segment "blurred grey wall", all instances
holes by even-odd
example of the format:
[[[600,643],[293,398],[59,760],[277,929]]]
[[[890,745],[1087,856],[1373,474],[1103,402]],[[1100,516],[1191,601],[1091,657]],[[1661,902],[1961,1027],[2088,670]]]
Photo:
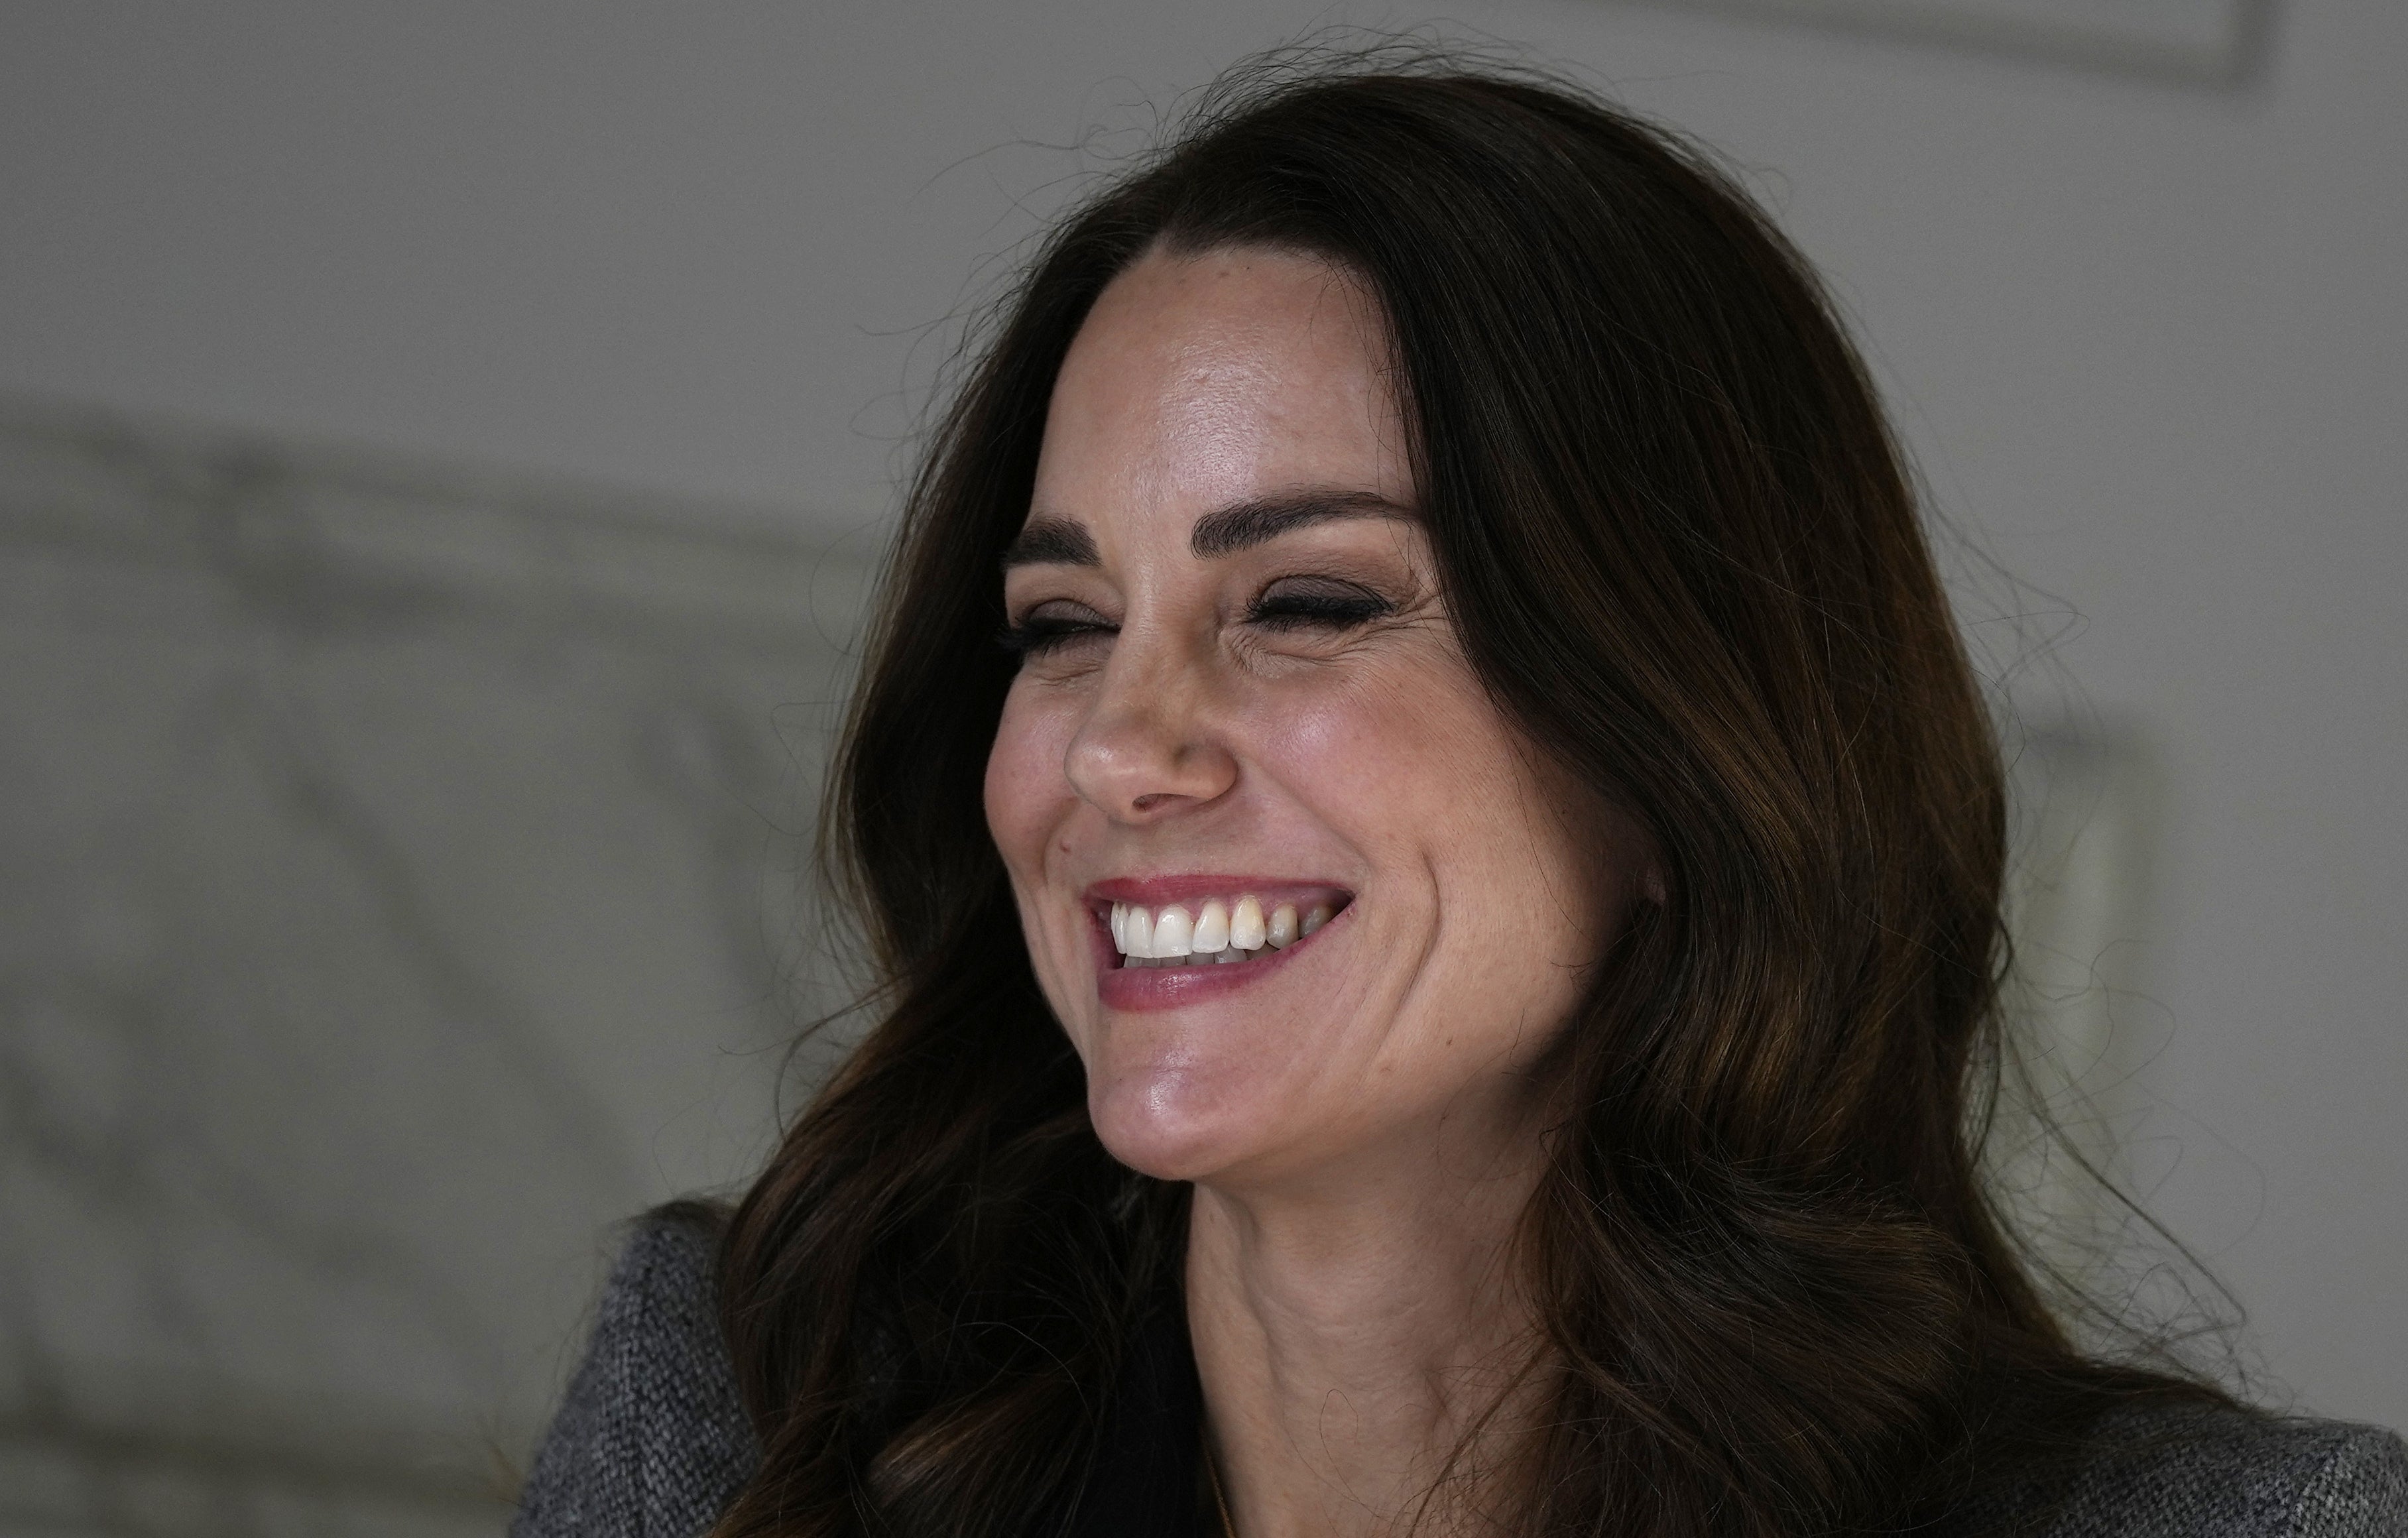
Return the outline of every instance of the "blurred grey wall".
[[[841,977],[801,881],[813,795],[846,680],[862,571],[785,526],[560,482],[55,410],[0,395],[0,1535],[489,1534],[563,1376],[620,1219],[669,1198],[724,1189],[765,1157],[790,1040]]]
[[[967,305],[1044,215],[1223,63],[1334,20],[1398,26],[1442,19],[1526,44],[1729,155],[1827,274],[1872,355],[1956,548],[1969,625],[2006,693],[2035,721],[2076,718],[2125,747],[2151,786],[2146,897],[2117,943],[2111,1027],[2130,1070],[2126,1154],[2149,1201],[2248,1304],[2267,1367],[2314,1410],[2408,1424],[2408,8],[2392,0],[2295,0],[2275,9],[2233,82],[1603,0],[1339,7],[1272,3],[403,6],[399,7],[18,3],[0,21],[0,391],[256,437],[624,489],[656,521],[772,527],[798,551],[873,551],[905,438]],[[678,1178],[732,1178],[741,1156],[680,1163]],[[755,680],[742,709],[767,712],[777,687]],[[573,994],[582,969],[564,963],[545,985]]]

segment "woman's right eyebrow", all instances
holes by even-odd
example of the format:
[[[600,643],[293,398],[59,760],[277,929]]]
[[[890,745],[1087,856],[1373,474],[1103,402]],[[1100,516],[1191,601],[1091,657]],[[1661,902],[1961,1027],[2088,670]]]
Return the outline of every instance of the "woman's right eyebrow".
[[[1042,515],[1030,519],[1005,552],[1000,562],[1004,569],[1031,565],[1061,565],[1094,568],[1101,564],[1096,541],[1085,525],[1068,519]]]

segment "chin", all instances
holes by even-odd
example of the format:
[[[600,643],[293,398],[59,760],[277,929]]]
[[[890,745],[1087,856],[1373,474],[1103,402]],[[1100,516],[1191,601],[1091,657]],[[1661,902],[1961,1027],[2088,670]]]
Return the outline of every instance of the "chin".
[[[1120,1163],[1156,1179],[1183,1182],[1203,1179],[1241,1160],[1259,1143],[1258,1130],[1237,1110],[1247,1099],[1202,1083],[1191,1064],[1112,1074],[1101,1083],[1091,1078],[1088,1100],[1091,1121],[1104,1148]]]

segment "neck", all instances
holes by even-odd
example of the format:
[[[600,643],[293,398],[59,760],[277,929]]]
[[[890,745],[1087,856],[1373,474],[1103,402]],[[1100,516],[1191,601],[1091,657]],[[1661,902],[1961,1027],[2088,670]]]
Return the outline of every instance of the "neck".
[[[1471,1172],[1434,1150],[1366,1159],[1362,1179],[1318,1179],[1308,1188],[1231,1187],[1200,1181],[1195,1190],[1186,1266],[1187,1308],[1216,1466],[1237,1530],[1248,1538],[1283,1538],[1289,1534],[1392,1534],[1415,1525],[1425,1499],[1460,1448],[1485,1464],[1511,1444],[1510,1427],[1531,1390],[1532,1314],[1515,1271],[1512,1240],[1541,1165],[1535,1140]],[[1452,1477],[1420,1531],[1443,1531],[1482,1503],[1480,1489],[1456,1490]]]

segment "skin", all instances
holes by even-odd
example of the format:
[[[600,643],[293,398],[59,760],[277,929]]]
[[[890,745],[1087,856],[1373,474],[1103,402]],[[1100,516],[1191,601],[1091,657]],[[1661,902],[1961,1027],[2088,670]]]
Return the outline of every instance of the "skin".
[[[1515,1371],[1531,1360],[1529,1312],[1512,1281],[1510,1239],[1541,1167],[1541,1133],[1554,1117],[1543,1064],[1647,870],[1613,814],[1544,766],[1499,713],[1466,663],[1422,528],[1379,309],[1341,268],[1294,253],[1240,249],[1142,258],[1106,289],[1072,346],[1053,394],[1028,526],[1084,531],[1093,558],[1048,555],[1006,568],[1007,613],[1050,642],[1025,657],[987,767],[986,815],[1010,871],[1038,978],[1086,1068],[1093,1125],[1111,1153],[1138,1171],[1195,1184],[1186,1294],[1212,1445],[1237,1528],[1249,1536],[1398,1531],[1461,1439],[1495,1405],[1491,1434],[1511,1435]],[[1331,884],[1354,895],[1337,921],[1254,981],[1169,1008],[1113,1009],[1099,996],[1095,883],[1209,874]],[[1349,508],[1223,554],[1196,553],[1196,525],[1220,510],[1305,494],[1345,496]],[[1467,1516],[1478,1495],[1430,1514],[1424,1531]]]

